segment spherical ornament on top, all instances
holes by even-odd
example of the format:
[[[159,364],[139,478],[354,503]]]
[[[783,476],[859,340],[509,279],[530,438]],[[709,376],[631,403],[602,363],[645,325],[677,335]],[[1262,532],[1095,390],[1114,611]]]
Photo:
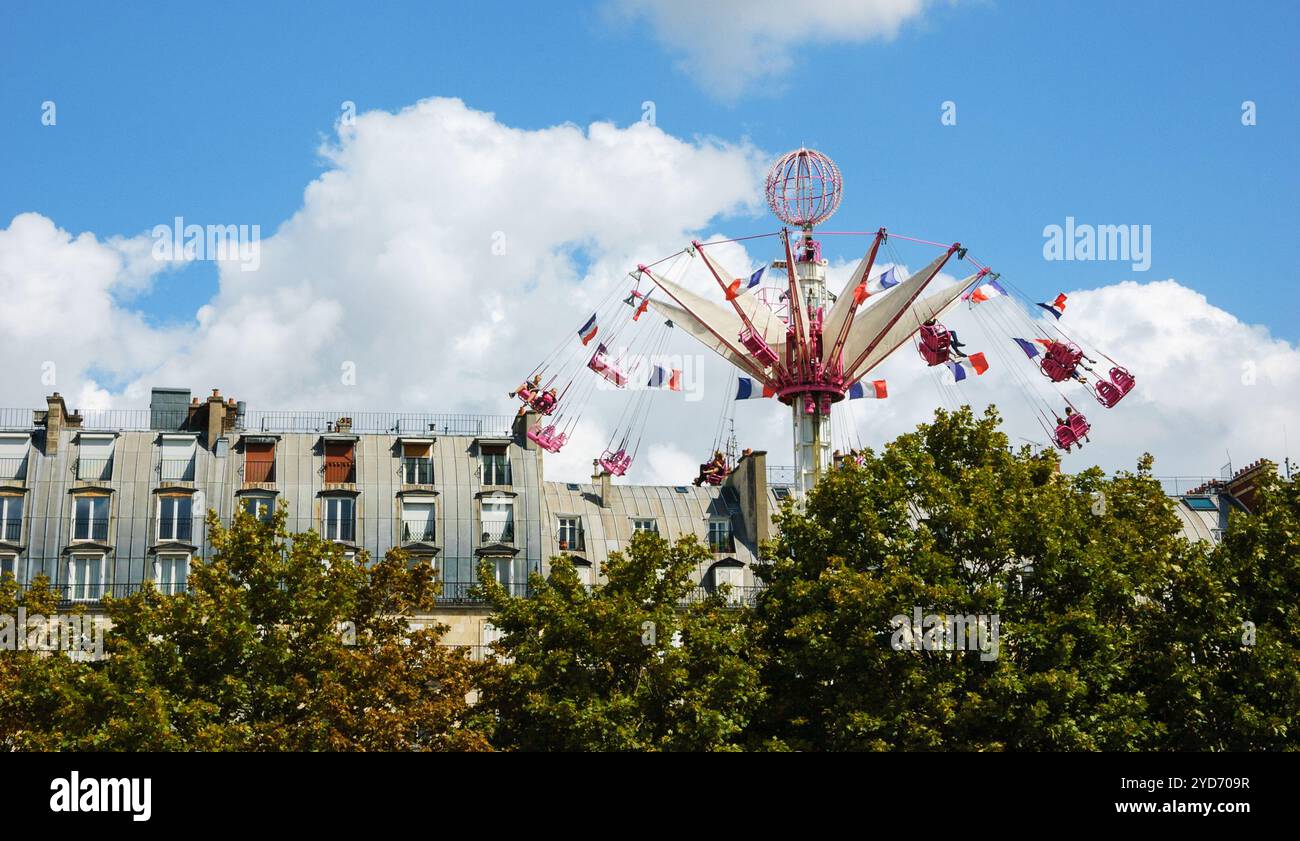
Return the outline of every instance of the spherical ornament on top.
[[[839,206],[842,196],[842,179],[839,169],[830,158],[817,151],[802,148],[785,155],[772,166],[766,181],[766,194],[769,207],[778,218],[790,225],[807,227],[819,224],[831,216]]]

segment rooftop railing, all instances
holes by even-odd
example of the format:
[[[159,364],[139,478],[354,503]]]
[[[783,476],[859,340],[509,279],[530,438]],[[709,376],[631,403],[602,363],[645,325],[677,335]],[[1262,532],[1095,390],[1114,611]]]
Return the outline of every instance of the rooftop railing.
[[[317,411],[273,411],[248,411],[236,425],[236,430],[245,432],[290,433],[294,432],[317,433],[346,432],[373,434],[474,436],[479,437],[510,437],[513,429],[513,418],[505,415],[385,412]],[[160,411],[147,409],[86,410],[80,413],[80,428],[93,431],[161,431],[190,429],[188,411]],[[35,427],[35,410],[24,408],[0,408],[0,429],[29,430]]]

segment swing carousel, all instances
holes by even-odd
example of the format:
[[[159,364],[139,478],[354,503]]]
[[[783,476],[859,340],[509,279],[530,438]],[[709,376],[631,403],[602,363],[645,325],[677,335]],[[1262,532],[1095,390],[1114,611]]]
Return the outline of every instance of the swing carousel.
[[[989,341],[989,351],[1015,381],[1037,417],[1049,443],[1067,452],[1086,443],[1092,426],[1071,396],[1085,393],[1109,410],[1134,388],[1135,378],[1125,367],[1061,328],[1067,296],[1061,294],[1052,303],[1037,303],[971,256],[963,245],[905,236],[881,228],[863,231],[831,231],[818,229],[838,210],[843,194],[842,174],[830,157],[802,147],[775,162],[766,179],[766,203],[783,225],[780,230],[729,239],[694,240],[679,251],[629,272],[630,286],[615,287],[573,334],[567,334],[511,395],[542,417],[526,433],[539,447],[554,454],[566,445],[597,387],[630,392],[622,414],[597,464],[611,475],[624,476],[638,454],[653,394],[681,389],[681,371],[642,362],[662,353],[672,329],[679,329],[730,364],[736,399],[769,398],[788,406],[791,418],[796,491],[804,494],[832,464],[832,411],[844,399],[887,397],[885,382],[867,377],[886,360],[911,343],[926,366],[943,372],[949,386],[987,372],[987,352],[968,353],[961,339],[938,319],[963,300]],[[821,237],[856,237],[865,251],[837,294],[829,288]],[[771,244],[775,260],[737,275],[723,266],[718,255],[728,243]],[[725,409],[711,459],[702,464],[697,483],[720,484],[734,464],[734,449],[718,446],[729,411]],[[962,280],[935,283],[943,270],[963,263],[970,269]],[[717,291],[711,295],[692,288],[685,276],[693,270]],[[1057,416],[1053,399],[1065,401],[1065,417]],[[1098,371],[1098,356],[1111,363],[1104,375]]]

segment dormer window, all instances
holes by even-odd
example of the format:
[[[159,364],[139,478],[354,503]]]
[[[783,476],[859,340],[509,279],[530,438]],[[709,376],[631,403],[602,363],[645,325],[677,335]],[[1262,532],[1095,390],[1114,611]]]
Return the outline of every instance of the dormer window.
[[[482,478],[482,485],[507,486],[512,485],[512,476],[508,450],[508,445],[492,444],[480,444],[480,455]]]
[[[30,437],[25,433],[20,435],[8,434],[0,434],[0,480],[12,480],[23,479],[26,474]]]
[[[323,445],[324,453],[324,481],[328,484],[343,484],[355,482],[355,441],[336,441],[326,440]]]
[[[322,533],[326,540],[338,542],[353,542],[355,535],[355,500],[349,496],[331,496],[322,498]]]
[[[434,481],[432,453],[432,442],[426,440],[402,441],[402,463],[401,467],[402,483],[410,485],[431,485]]]
[[[23,519],[24,496],[19,494],[0,495],[0,540],[15,544],[21,543]]]
[[[94,435],[83,433],[80,437],[76,473],[77,479],[84,481],[106,481],[112,478],[112,461],[115,439],[114,435]]]
[[[181,436],[165,435],[159,440],[160,455],[160,481],[194,481],[195,469],[196,439],[191,436]]]
[[[275,464],[275,439],[267,440],[245,440],[244,445],[244,481],[248,484],[271,484],[276,481]]]
[[[708,534],[708,541],[710,549],[713,553],[733,553],[735,550],[730,519],[715,518],[709,521]]]
[[[436,504],[433,498],[419,498],[406,496],[401,501],[402,543],[433,543],[436,537]]]

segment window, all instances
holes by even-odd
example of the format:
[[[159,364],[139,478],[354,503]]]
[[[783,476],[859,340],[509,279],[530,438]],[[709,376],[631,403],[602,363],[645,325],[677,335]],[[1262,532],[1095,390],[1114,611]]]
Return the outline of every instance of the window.
[[[1213,499],[1209,497],[1199,497],[1189,496],[1184,498],[1184,502],[1188,508],[1198,511],[1217,511],[1218,509]]]
[[[355,500],[350,497],[325,497],[322,502],[322,515],[325,538],[332,541],[349,542],[354,541],[355,511]]]
[[[189,554],[161,554],[156,558],[154,566],[155,580],[155,586],[161,594],[172,595],[185,592],[189,566]]]
[[[503,445],[481,445],[481,462],[482,484],[491,485],[508,486],[512,484],[511,467],[508,455],[508,447]]]
[[[275,509],[275,496],[243,496],[239,505],[242,511],[265,524],[271,524]]]
[[[715,553],[727,553],[734,552],[734,546],[730,521],[723,519],[715,519],[709,521],[708,540],[711,551]]]
[[[325,441],[324,446],[324,481],[328,484],[350,483],[355,481],[355,444],[351,441]]]
[[[82,495],[74,498],[73,541],[93,541],[106,542],[108,538],[109,512],[110,499],[106,496],[92,496]]]
[[[431,444],[427,442],[403,442],[402,474],[403,484],[428,485],[433,483],[433,467],[431,455]]]
[[[652,518],[634,518],[632,522],[633,531],[634,535],[639,532],[647,532],[658,535],[657,520]]]
[[[429,543],[434,541],[436,536],[435,523],[436,510],[434,501],[430,499],[413,499],[408,497],[403,499],[401,503],[402,517],[402,542],[420,542]]]
[[[77,466],[77,480],[104,481],[111,479],[114,437],[105,435],[97,436],[82,434],[80,438]]]
[[[499,543],[513,543],[513,500],[497,498],[484,498],[481,503],[481,510],[480,515],[482,530],[482,543],[486,544]]]
[[[192,538],[192,501],[189,495],[159,496],[159,507],[157,537],[158,541],[172,541],[189,542]]]
[[[713,571],[713,581],[715,589],[719,589],[724,585],[728,586],[727,601],[733,603],[739,603],[743,597],[743,568],[735,566],[714,566]]]
[[[19,436],[13,435],[0,435],[0,479],[23,479],[25,475],[29,446],[29,437],[25,434]]]
[[[575,551],[580,551],[584,550],[582,525],[580,517],[561,517],[558,521],[558,539],[562,547]]]
[[[0,540],[16,543],[21,542],[24,498],[21,494],[0,496]]]
[[[70,557],[67,582],[68,596],[72,601],[94,601],[102,598],[105,558],[104,554],[75,554]]]
[[[7,577],[12,577],[16,579],[18,574],[17,565],[17,555],[12,553],[0,554],[0,579]]]
[[[165,481],[194,481],[196,442],[194,438],[187,436],[164,436],[160,443],[160,480]]]
[[[778,486],[772,488],[775,498],[778,500],[787,500],[790,496],[790,488],[782,486]]]
[[[244,479],[245,483],[266,484],[275,482],[275,441],[245,441],[245,454]]]

